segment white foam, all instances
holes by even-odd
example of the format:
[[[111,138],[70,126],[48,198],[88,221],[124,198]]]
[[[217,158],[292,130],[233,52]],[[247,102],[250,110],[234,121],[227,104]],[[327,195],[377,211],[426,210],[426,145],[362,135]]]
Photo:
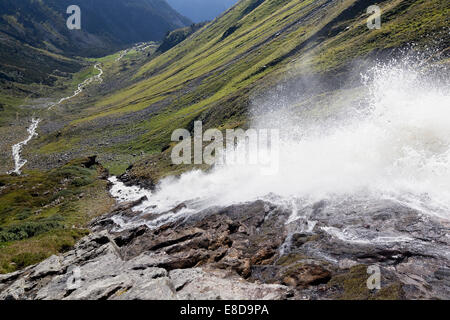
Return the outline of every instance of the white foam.
[[[239,165],[217,167],[210,172],[193,171],[183,174],[178,178],[169,178],[162,180],[157,189],[138,209],[144,210],[152,206],[155,212],[164,212],[183,202],[194,201],[199,209],[214,205],[225,205],[265,198],[268,194],[274,194],[283,199],[303,199],[314,201],[351,196],[356,199],[359,193],[365,197],[370,195],[377,199],[392,199],[407,205],[411,205],[427,214],[436,215],[445,219],[450,219],[450,101],[449,82],[423,73],[420,68],[415,68],[405,63],[399,65],[394,64],[378,65],[365,77],[365,85],[362,89],[367,96],[357,109],[347,108],[345,121],[313,121],[306,127],[299,126],[297,118],[289,112],[281,111],[280,129],[284,132],[280,147],[280,168],[277,174],[270,176],[261,175],[260,167],[253,165]],[[259,117],[258,121],[253,121],[253,127],[264,128],[270,119]],[[292,110],[291,106],[285,106],[287,110]],[[391,239],[378,239],[383,242]]]
[[[152,195],[151,191],[143,189],[137,186],[127,186],[122,182],[117,179],[118,178],[114,176],[107,179],[113,184],[110,190],[110,194],[119,201],[121,202],[136,201],[140,199],[146,195],[149,199]]]

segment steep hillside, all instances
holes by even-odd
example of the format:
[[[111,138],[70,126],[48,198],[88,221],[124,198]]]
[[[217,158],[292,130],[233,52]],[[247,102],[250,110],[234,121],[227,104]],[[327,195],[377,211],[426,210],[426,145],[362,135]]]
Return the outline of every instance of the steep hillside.
[[[63,57],[84,56],[101,56],[111,53],[131,44],[144,41],[161,40],[168,31],[190,24],[189,20],[176,12],[163,0],[105,0],[95,1],[83,0],[76,2],[81,10],[81,30],[69,30],[66,25],[66,20],[69,16],[66,12],[67,8],[74,3],[68,0],[33,1],[29,0],[5,0],[0,3],[0,35],[2,39],[0,46],[1,57],[0,61],[1,78],[7,80],[27,83],[38,82],[51,83],[55,79],[47,76],[55,70],[62,72],[73,72],[81,67],[79,63]]]
[[[177,29],[167,33],[158,49],[158,52],[163,52],[167,51],[178,44],[183,41],[195,32],[204,26],[207,23],[196,23],[186,27],[178,29]]]
[[[52,133],[41,136],[35,146],[46,163],[55,156],[54,152],[58,149],[58,154],[94,152],[99,153],[102,160],[110,164],[121,162],[121,156],[140,155],[145,159],[133,168],[136,174],[147,176],[176,172],[177,168],[162,160],[169,154],[170,136],[175,128],[192,128],[193,121],[201,119],[206,127],[228,128],[246,125],[250,103],[257,98],[258,94],[282,84],[296,83],[296,87],[285,91],[298,92],[311,89],[311,85],[302,87],[302,83],[308,83],[308,78],[320,77],[323,81],[311,95],[320,97],[323,105],[332,92],[343,85],[342,79],[350,76],[349,67],[357,74],[359,69],[364,67],[366,61],[391,54],[409,43],[415,43],[416,47],[433,46],[438,54],[435,59],[444,59],[449,42],[446,19],[449,15],[449,7],[446,1],[438,0],[427,1],[419,0],[387,0],[379,3],[383,11],[381,29],[368,30],[367,25],[366,1],[356,0],[335,1],[269,0],[243,0],[227,13],[170,50],[152,60],[135,71],[133,78],[121,83],[131,83],[128,87],[94,99],[88,107],[77,108],[78,114],[70,114],[70,120],[57,136]],[[145,164],[152,162],[152,157],[158,157],[157,167],[150,168]],[[94,148],[84,143],[95,141]],[[161,150],[166,150],[161,156]]]

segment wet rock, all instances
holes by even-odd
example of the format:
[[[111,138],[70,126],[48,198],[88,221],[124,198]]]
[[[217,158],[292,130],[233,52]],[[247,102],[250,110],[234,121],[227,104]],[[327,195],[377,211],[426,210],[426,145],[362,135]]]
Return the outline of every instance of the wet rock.
[[[132,166],[126,170],[126,172],[119,176],[117,178],[127,186],[131,186],[136,185],[144,189],[151,190],[155,189],[155,182],[151,179],[145,179],[135,176],[131,173]]]
[[[316,265],[307,264],[305,265],[296,265],[289,268],[284,277],[282,281],[284,284],[295,287],[307,287],[305,286],[324,284],[328,282],[331,278],[331,272],[327,270],[320,266]]]
[[[91,223],[95,232],[79,241],[72,250],[60,256],[54,256],[37,265],[13,274],[0,276],[0,298],[5,299],[314,299],[449,299],[449,255],[448,222],[424,216],[415,210],[387,201],[367,201],[359,203],[353,200],[334,203],[322,201],[300,210],[296,218],[292,220],[292,209],[265,201],[257,201],[220,208],[213,207],[154,228],[143,224],[132,229],[115,232],[113,217],[131,219],[138,224],[140,215],[131,214],[134,203],[119,205],[111,213]],[[381,273],[381,290],[367,289],[368,266],[378,266]]]
[[[155,220],[168,214],[175,214],[188,207],[187,206],[185,203],[181,203],[170,210],[158,214],[152,213],[145,214],[140,216],[139,218],[143,220],[148,220],[150,221]]]
[[[134,218],[140,214],[131,210],[136,206],[147,200],[147,196],[144,196],[139,199],[135,201],[124,202],[117,205],[112,209],[110,213],[104,215],[96,218],[90,222],[90,228],[94,230],[111,230],[115,225],[114,221],[111,218],[119,216],[130,218]]]

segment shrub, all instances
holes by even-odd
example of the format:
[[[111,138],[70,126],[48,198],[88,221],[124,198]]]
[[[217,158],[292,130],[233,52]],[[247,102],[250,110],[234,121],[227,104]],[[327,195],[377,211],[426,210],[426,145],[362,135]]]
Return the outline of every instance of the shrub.
[[[28,218],[32,215],[32,210],[29,208],[23,208],[21,211],[16,214],[16,219],[20,220],[24,220]]]
[[[62,178],[72,179],[78,177],[87,177],[91,175],[91,170],[85,168],[74,166],[67,166],[60,169],[58,169],[51,173],[51,177],[56,180],[60,180]]]
[[[47,232],[51,230],[63,228],[62,217],[58,216],[52,216],[54,217],[46,218],[41,220],[35,221],[29,221],[19,224],[14,225],[3,229],[0,233],[0,242],[5,242],[21,240],[29,238]]]
[[[87,177],[77,177],[79,178],[75,178],[71,183],[72,185],[76,187],[80,187],[88,185],[94,182],[94,179]]]
[[[73,195],[74,193],[73,191],[64,189],[65,190],[62,190],[53,195],[50,200],[51,202],[63,196],[65,197],[69,197]]]

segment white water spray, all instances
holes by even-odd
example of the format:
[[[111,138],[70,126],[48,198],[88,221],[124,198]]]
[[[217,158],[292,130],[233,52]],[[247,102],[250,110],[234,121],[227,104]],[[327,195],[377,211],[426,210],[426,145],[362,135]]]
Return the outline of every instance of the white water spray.
[[[126,187],[125,184],[120,181],[115,177],[110,177],[109,180],[113,185],[110,190],[110,194],[119,201],[136,201],[140,199],[145,196],[149,197],[151,196],[151,192],[147,190],[141,188],[137,186]]]
[[[290,113],[283,114],[280,129],[286,133],[280,147],[280,171],[274,176],[262,176],[257,166],[229,166],[217,167],[209,173],[194,171],[186,173],[177,178],[168,178],[160,182],[157,191],[135,210],[159,213],[164,212],[183,202],[188,204],[185,213],[216,205],[222,206],[259,199],[277,199],[284,203],[291,203],[291,199],[300,199],[305,206],[324,199],[360,198],[389,199],[444,219],[450,219],[450,99],[449,80],[440,80],[405,64],[400,65],[376,65],[364,79],[367,96],[357,109],[350,107],[346,110],[346,121],[313,121],[306,127],[299,126],[296,117]],[[260,117],[252,126],[264,128],[271,119]]]

